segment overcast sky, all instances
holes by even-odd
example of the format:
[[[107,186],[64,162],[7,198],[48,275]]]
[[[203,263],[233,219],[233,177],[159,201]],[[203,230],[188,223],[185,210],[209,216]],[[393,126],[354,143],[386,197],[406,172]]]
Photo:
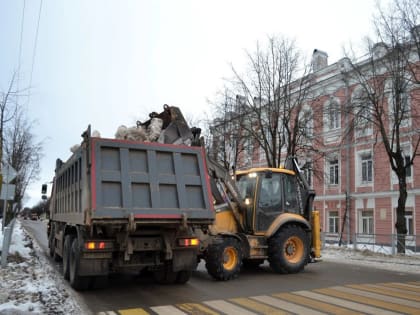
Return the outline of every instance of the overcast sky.
[[[71,0],[67,1],[43,0],[32,80],[30,81],[40,0],[0,0],[0,90],[5,92],[14,71],[20,70],[19,89],[30,87],[30,96],[18,99],[27,110],[29,119],[34,120],[33,133],[44,142],[44,155],[40,180],[28,188],[26,205],[31,206],[40,200],[41,183],[52,181],[56,158],[67,159],[70,155],[69,147],[81,141],[80,135],[90,124],[105,137],[113,137],[119,124],[133,125],[136,120],[146,120],[149,112],[162,110],[163,103],[178,106],[187,117],[198,118],[211,113],[207,100],[215,97],[215,93],[223,84],[223,78],[231,75],[229,63],[241,70],[245,50],[253,51],[257,41],[263,42],[269,35],[280,34],[296,40],[298,46],[309,59],[314,48],[328,52],[330,65],[343,57],[343,46],[350,43],[359,44],[363,37],[371,33],[375,0],[296,0],[292,1],[274,0],[237,1],[229,0],[189,1],[185,0],[132,0]],[[19,54],[22,14],[25,5],[22,36],[22,53],[19,59]]]

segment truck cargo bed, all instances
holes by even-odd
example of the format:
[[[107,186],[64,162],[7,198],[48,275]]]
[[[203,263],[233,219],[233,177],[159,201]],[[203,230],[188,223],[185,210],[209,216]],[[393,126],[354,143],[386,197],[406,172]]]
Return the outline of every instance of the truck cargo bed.
[[[73,156],[56,171],[56,202],[52,216],[54,220],[89,224],[93,221],[101,221],[121,219],[168,220],[193,220],[201,223],[210,222],[215,217],[209,191],[209,186],[204,153],[202,148],[179,145],[173,145],[98,138],[90,138]]]

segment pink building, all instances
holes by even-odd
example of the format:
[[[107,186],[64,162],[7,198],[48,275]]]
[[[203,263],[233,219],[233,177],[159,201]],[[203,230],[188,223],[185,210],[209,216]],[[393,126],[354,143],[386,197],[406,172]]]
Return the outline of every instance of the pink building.
[[[303,107],[312,114],[313,120],[307,124],[314,140],[312,145],[323,154],[309,153],[300,157],[300,163],[310,167],[305,170],[308,180],[316,192],[315,208],[320,210],[322,228],[327,240],[336,242],[340,238],[345,243],[361,242],[366,243],[374,243],[390,246],[396,233],[396,211],[399,193],[397,178],[391,169],[389,158],[373,124],[361,119],[356,124],[346,108],[359,101],[362,90],[359,84],[351,79],[352,70],[348,59],[344,58],[328,66],[328,55],[324,52],[315,49],[313,56],[313,79],[312,94],[317,95]],[[405,245],[419,249],[420,245],[420,236],[415,241],[415,235],[420,235],[420,167],[420,156],[407,171],[407,187],[408,193],[405,218],[408,234]],[[420,135],[420,124],[419,117],[413,113],[420,111],[420,87],[413,85],[409,90],[409,94],[406,98],[409,114],[401,130],[403,151],[407,161],[416,152],[415,141]],[[239,155],[239,164],[245,167],[266,166],[263,152],[250,138],[245,143],[252,146],[252,150],[243,150]],[[420,154],[420,147],[416,153]]]

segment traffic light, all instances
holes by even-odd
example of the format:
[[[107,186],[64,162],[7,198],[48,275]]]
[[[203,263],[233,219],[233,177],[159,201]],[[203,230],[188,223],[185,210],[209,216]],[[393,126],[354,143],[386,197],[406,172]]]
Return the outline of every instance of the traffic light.
[[[47,184],[43,184],[42,187],[41,192],[44,196],[47,192]]]

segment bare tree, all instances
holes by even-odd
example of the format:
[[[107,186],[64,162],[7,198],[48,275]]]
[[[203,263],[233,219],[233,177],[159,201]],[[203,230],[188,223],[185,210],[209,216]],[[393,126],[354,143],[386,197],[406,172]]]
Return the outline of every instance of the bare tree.
[[[16,74],[13,74],[6,92],[0,91],[0,192],[2,189],[3,177],[2,170],[2,166],[4,151],[4,136],[6,124],[8,123],[15,117],[18,106],[17,100],[18,96],[18,92],[15,88],[15,80]],[[7,214],[7,203],[3,203],[6,205],[3,210],[3,229],[10,219],[11,218]]]
[[[279,167],[283,155],[296,155],[298,151],[309,143],[304,139],[303,126],[307,125],[303,118],[309,118],[308,115],[302,115],[303,105],[308,100],[311,78],[307,73],[308,68],[302,67],[302,59],[300,53],[296,47],[295,42],[284,37],[268,37],[267,46],[263,48],[257,43],[255,52],[247,52],[248,62],[248,70],[242,75],[232,66],[234,77],[232,81],[233,90],[243,97],[243,101],[247,109],[247,121],[242,124],[247,133],[257,144],[265,156],[268,166],[273,167]]]
[[[240,97],[227,88],[218,94],[220,95],[213,105],[214,109],[218,116],[209,123],[211,136],[210,141],[210,151],[212,158],[218,161],[228,170],[239,168],[243,162],[249,158],[252,153],[248,150],[249,145],[248,142],[249,138],[244,125],[245,115],[247,114],[247,110],[242,102]]]
[[[5,159],[17,172],[17,176],[15,180],[16,187],[15,192],[14,202],[17,203],[17,211],[21,208],[23,199],[27,186],[36,179],[39,174],[40,168],[40,161],[42,153],[42,143],[36,141],[32,131],[33,123],[27,120],[22,110],[18,110],[14,118],[11,122],[10,127],[6,128],[4,138],[4,151]]]
[[[384,11],[378,3],[377,9],[378,13],[374,22],[376,33],[375,40],[367,39],[367,58],[361,62],[354,61],[349,63],[351,67],[347,78],[361,90],[353,99],[350,114],[354,115],[355,128],[365,128],[371,126],[377,140],[383,147],[387,155],[391,169],[398,179],[399,194],[397,210],[397,218],[395,226],[399,236],[397,249],[400,253],[405,251],[404,241],[407,230],[405,219],[405,208],[407,197],[407,175],[415,159],[419,154],[420,135],[419,104],[420,104],[418,75],[420,74],[418,49],[419,45],[418,33],[414,33],[418,36],[412,36],[414,28],[413,23],[418,23],[419,16],[419,5],[418,1],[405,0],[401,2],[397,0],[388,11]],[[409,143],[409,151],[404,147],[404,143]]]

